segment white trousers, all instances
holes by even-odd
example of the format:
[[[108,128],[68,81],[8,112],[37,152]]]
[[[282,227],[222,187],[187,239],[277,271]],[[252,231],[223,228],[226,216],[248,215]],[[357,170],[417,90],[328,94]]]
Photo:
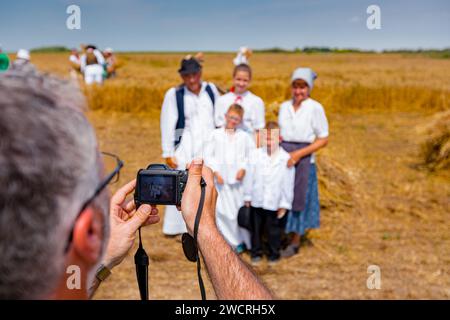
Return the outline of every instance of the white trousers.
[[[101,84],[103,81],[103,68],[102,66],[98,64],[93,64],[95,65],[86,65],[84,73],[85,83],[88,85],[95,83]]]

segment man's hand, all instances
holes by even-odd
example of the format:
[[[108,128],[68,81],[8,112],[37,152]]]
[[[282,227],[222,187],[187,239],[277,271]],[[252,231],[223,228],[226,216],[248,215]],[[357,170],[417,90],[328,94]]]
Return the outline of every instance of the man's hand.
[[[200,226],[199,230],[208,233],[211,228],[216,228],[215,216],[215,212],[217,197],[217,192],[214,183],[214,175],[211,169],[203,165],[203,159],[195,159],[188,167],[189,170],[188,181],[182,197],[181,209],[189,234],[193,236],[194,225],[201,194],[201,188],[200,184],[202,176],[206,183],[205,192],[206,192],[205,197],[204,205],[202,213]]]
[[[214,173],[215,178],[216,176],[217,182],[219,185],[223,185],[224,184],[224,180],[222,176],[217,172]]]
[[[112,197],[110,203],[110,236],[105,256],[103,262],[110,269],[121,263],[133,245],[136,237],[136,232],[139,227],[152,224],[159,222],[158,209],[154,206],[143,204],[136,210],[134,200],[130,200],[125,204],[126,196],[134,191],[136,184],[136,180],[134,179],[118,190]]]
[[[279,208],[277,211],[277,218],[280,219],[284,217],[287,211],[287,209],[283,208]]]
[[[244,179],[245,173],[246,173],[244,169],[240,169],[237,173],[236,178],[237,181],[242,181],[243,177]]]
[[[178,162],[176,158],[177,157],[167,157],[169,158],[165,158],[166,164],[173,169],[176,169],[178,166]]]

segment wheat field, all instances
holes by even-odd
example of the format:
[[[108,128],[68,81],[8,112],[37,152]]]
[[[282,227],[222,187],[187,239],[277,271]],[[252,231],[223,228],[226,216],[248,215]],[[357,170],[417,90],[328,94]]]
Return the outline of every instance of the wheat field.
[[[450,187],[448,111],[450,107],[450,59],[434,59],[420,55],[380,54],[283,54],[257,53],[252,56],[251,63],[254,72],[251,90],[266,102],[267,120],[276,120],[279,104],[289,97],[289,80],[291,71],[298,66],[309,66],[319,74],[311,96],[324,105],[330,124],[330,141],[328,147],[318,153],[319,190],[321,201],[321,228],[310,233],[313,246],[301,247],[299,254],[272,267],[263,264],[255,270],[280,299],[409,299],[450,299]],[[117,55],[121,65],[116,79],[109,80],[101,87],[82,88],[86,95],[89,106],[88,116],[97,131],[101,150],[117,153],[125,162],[120,185],[134,178],[138,169],[161,160],[159,114],[165,91],[181,82],[177,72],[182,53],[126,53]],[[143,230],[144,242],[150,257],[150,294],[152,299],[200,299],[195,266],[184,258],[180,243],[174,239],[163,237],[160,224]],[[132,250],[129,257],[119,266],[97,292],[96,299],[138,299]],[[231,86],[232,54],[205,53],[203,78],[225,89]],[[68,77],[68,56],[64,54],[34,54],[31,61],[41,70]],[[380,266],[382,283],[380,290],[369,290],[366,285],[369,265]],[[211,285],[207,283],[207,296],[214,299]]]

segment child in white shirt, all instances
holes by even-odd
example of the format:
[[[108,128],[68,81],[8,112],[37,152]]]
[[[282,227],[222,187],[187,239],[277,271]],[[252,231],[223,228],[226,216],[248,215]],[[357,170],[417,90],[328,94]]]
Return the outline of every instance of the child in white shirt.
[[[263,100],[248,90],[251,81],[252,71],[249,65],[245,64],[239,64],[234,68],[233,75],[233,86],[230,92],[218,98],[215,107],[215,123],[217,127],[225,126],[225,115],[230,105],[237,103],[242,106],[244,110],[244,117],[242,122],[238,127],[251,134],[265,127],[265,109]]]
[[[263,253],[263,245],[262,241],[265,232],[267,234],[268,244],[268,257],[270,265],[276,263],[280,258],[280,253],[281,239],[284,227],[286,212],[291,209],[294,193],[294,180],[295,170],[287,166],[290,155],[279,146],[281,140],[279,134],[279,127],[277,123],[273,122],[269,122],[263,132],[261,139],[263,146],[255,150],[251,155],[249,159],[248,173],[245,179],[245,188],[244,198],[246,206],[251,206],[253,211],[253,227],[251,239],[251,251],[252,263],[256,264],[261,260]]]
[[[219,229],[228,243],[240,253],[244,250],[244,242],[248,248],[250,245],[250,234],[244,229],[239,227],[237,219],[239,208],[244,205],[243,192],[243,180],[246,173],[249,153],[255,148],[254,142],[249,134],[242,130],[237,128],[242,121],[244,110],[239,104],[232,104],[225,115],[226,123],[225,127],[214,130],[205,151],[205,162],[214,172],[218,194],[216,209],[216,220]]]

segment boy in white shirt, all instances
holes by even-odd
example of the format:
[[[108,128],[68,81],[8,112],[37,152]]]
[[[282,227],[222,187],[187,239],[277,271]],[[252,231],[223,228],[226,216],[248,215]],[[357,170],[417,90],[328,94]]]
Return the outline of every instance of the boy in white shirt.
[[[214,172],[218,194],[216,213],[216,220],[219,229],[229,244],[239,253],[245,250],[245,246],[250,247],[250,236],[247,230],[240,228],[237,221],[239,208],[244,205],[243,190],[243,186],[242,182],[246,173],[248,158],[250,153],[255,147],[253,140],[249,134],[242,130],[237,128],[242,121],[244,114],[243,108],[237,104],[232,104],[225,115],[226,123],[225,127],[214,130],[206,148],[205,155],[205,162]]]
[[[265,109],[263,100],[248,90],[252,76],[252,71],[249,65],[245,64],[239,64],[234,68],[233,75],[233,86],[230,92],[218,98],[215,107],[215,123],[217,127],[221,127],[225,125],[225,115],[230,105],[237,103],[242,106],[244,110],[244,117],[242,122],[238,127],[251,134],[265,127]]]
[[[294,178],[295,172],[294,168],[288,168],[287,164],[291,156],[279,146],[280,141],[279,128],[277,122],[269,122],[266,127],[261,139],[263,146],[255,150],[249,159],[248,173],[245,179],[244,197],[245,205],[253,207],[253,227],[251,239],[252,245],[251,252],[252,264],[256,264],[261,261],[263,253],[263,236],[266,232],[268,243],[268,254],[269,264],[275,264],[280,258],[281,239],[284,227],[286,212],[291,209],[294,193]]]

